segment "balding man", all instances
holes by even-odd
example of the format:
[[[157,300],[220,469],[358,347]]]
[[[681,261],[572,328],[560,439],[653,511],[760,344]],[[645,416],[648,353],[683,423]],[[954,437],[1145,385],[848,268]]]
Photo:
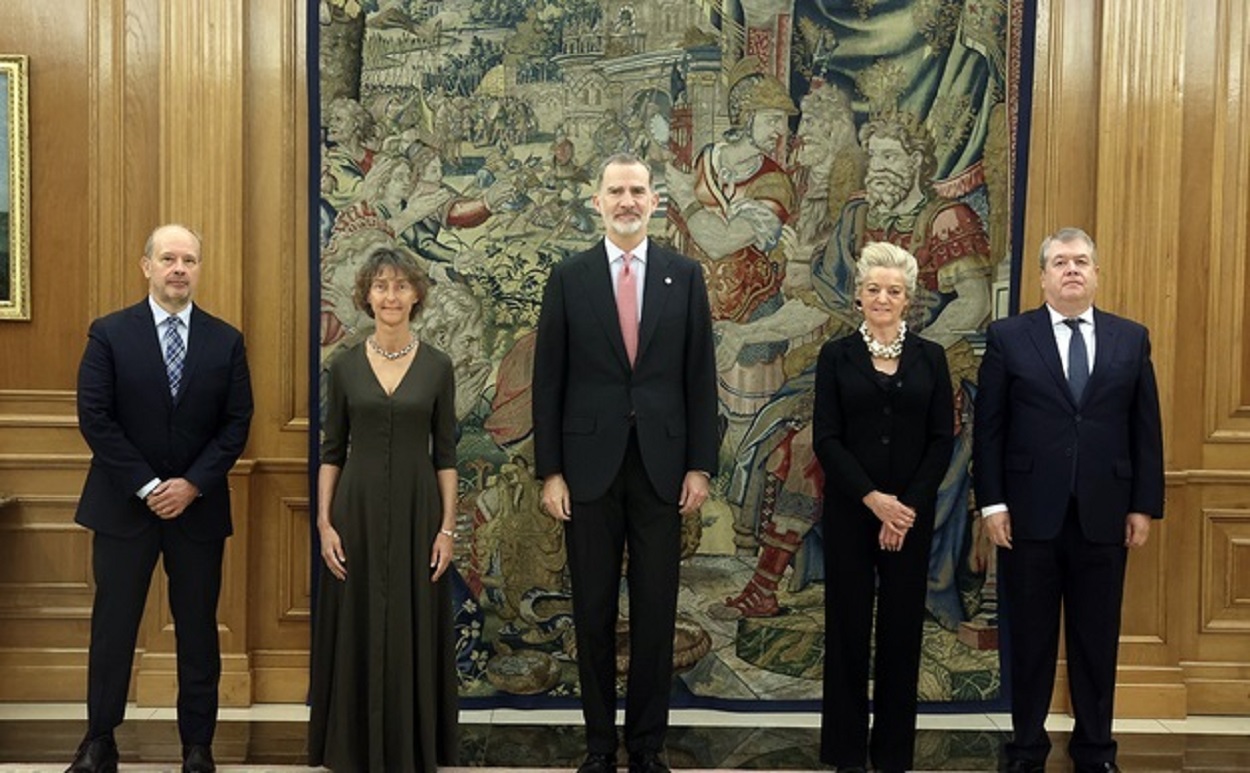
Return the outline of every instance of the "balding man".
[[[225,538],[232,532],[227,475],[244,448],[254,407],[243,339],[238,330],[192,304],[202,267],[201,240],[195,232],[178,225],[164,225],[152,232],[139,263],[150,285],[147,299],[92,322],[78,377],[79,427],[93,454],[75,521],[93,530],[94,601],[88,675],[88,730],[67,773],[115,772],[119,755],[113,733],[123,718],[139,626],[156,559],[162,556],[177,643],[179,732],[183,746],[183,772],[208,773],[215,770],[211,748],[215,728],[221,667],[216,620]]]

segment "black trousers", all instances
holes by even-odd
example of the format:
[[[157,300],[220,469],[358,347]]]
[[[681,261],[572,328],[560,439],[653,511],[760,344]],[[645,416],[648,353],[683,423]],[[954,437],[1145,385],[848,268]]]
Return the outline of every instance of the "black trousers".
[[[616,689],[616,627],[623,551],[628,546],[629,664],[625,727],[626,748],[632,753],[662,750],[667,727],[672,674],[673,641],[679,578],[681,519],[676,504],[663,501],[656,493],[644,469],[635,433],[632,433],[620,471],[606,493],[596,500],[572,503],[572,518],[565,528],[569,567],[571,571],[579,673],[588,752],[614,755],[618,744],[615,727]]]
[[[218,687],[221,670],[216,615],[221,583],[224,539],[200,542],[189,539],[176,521],[161,520],[135,537],[119,538],[96,532],[93,541],[93,570],[96,587],[93,609],[88,672],[88,739],[111,733],[123,720],[138,631],[156,560],[162,554],[172,615],[175,622],[178,677],[178,725],[182,744],[210,745],[214,736],[218,705]]]
[[[1127,550],[1122,544],[1093,543],[1084,538],[1074,501],[1069,507],[1060,535],[1054,540],[1037,541],[1014,539],[1012,550],[999,549],[1000,584],[1007,604],[1013,738],[1005,747],[1008,760],[1044,761],[1052,746],[1044,727],[1056,674],[1061,608],[1063,617],[1069,684],[1075,723],[1068,751],[1077,768],[1115,761],[1116,745],[1111,734],[1122,599]]]
[[[899,552],[882,551],[879,546],[880,521],[863,507],[825,518],[826,592],[826,648],[821,725],[821,761],[840,767],[867,766],[870,752],[872,766],[883,771],[903,771],[913,766],[920,654],[930,546],[932,541],[933,515],[921,513]],[[868,684],[874,601],[876,606],[873,681],[873,723],[870,740]]]

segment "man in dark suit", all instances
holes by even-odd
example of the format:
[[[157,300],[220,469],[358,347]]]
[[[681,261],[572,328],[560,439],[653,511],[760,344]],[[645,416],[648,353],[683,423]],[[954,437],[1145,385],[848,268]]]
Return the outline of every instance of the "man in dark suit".
[[[1162,517],[1164,488],[1161,420],[1147,329],[1143,326],[1092,307],[1098,280],[1097,250],[1091,238],[1081,229],[1065,228],[1043,240],[1040,257],[1044,307],[991,324],[979,377],[975,419],[974,479],[987,534],[998,547],[1001,585],[1006,604],[1014,738],[1005,747],[1008,771],[1042,771],[1051,745],[1044,728],[1054,681],[1062,604],[1070,691],[1076,723],[1067,749],[1078,771],[1115,770],[1116,744],[1111,735],[1121,608],[1127,549],[1146,543],[1152,519]]]
[[[632,771],[668,771],[660,756],[667,727],[680,555],[681,517],[697,511],[707,497],[717,458],[715,363],[708,295],[700,266],[687,258],[648,242],[647,224],[658,203],[648,167],[635,156],[620,154],[606,159],[593,202],[608,231],[604,241],[556,266],[546,286],[538,327],[533,382],[533,421],[537,475],[543,480],[542,507],[564,523],[573,590],[578,660],[588,751],[581,773],[613,772],[618,742],[615,727],[615,629],[623,551],[628,545],[630,647],[625,736]]]
[[[191,303],[201,270],[201,241],[196,234],[180,225],[157,227],[146,244],[140,266],[149,282],[149,298],[95,321],[90,329],[78,376],[78,413],[81,433],[94,453],[75,519],[93,531],[94,601],[88,676],[88,730],[68,773],[116,770],[118,754],[112,731],[123,719],[138,630],[156,559],[162,555],[177,640],[179,734],[183,745],[183,772],[200,773],[215,770],[211,749],[217,715],[220,660],[216,618],[225,539],[232,531],[227,475],[244,448],[254,407],[243,339],[239,331]]]

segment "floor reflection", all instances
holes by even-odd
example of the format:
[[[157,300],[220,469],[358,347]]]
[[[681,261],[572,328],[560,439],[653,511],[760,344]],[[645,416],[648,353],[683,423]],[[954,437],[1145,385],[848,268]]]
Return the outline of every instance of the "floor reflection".
[[[775,727],[755,728],[698,726],[672,728],[667,745],[670,763],[675,768],[799,771],[819,770],[819,731],[814,728]],[[461,763],[465,767],[516,768],[575,768],[582,758],[582,728],[565,725],[509,724],[466,724],[462,726]],[[1127,771],[1250,771],[1250,736],[1170,733],[1121,733],[1119,763]],[[306,724],[286,721],[232,721],[219,723],[214,752],[222,765],[303,765]],[[918,770],[996,771],[1004,732],[969,730],[919,730],[915,762]],[[0,763],[66,764],[80,738],[84,723],[67,720],[0,720]],[[118,729],[117,738],[124,764],[169,762],[179,757],[176,722],[163,720],[127,721]],[[1066,733],[1051,733],[1054,750],[1049,770],[1070,770],[1063,753],[1068,737]]]

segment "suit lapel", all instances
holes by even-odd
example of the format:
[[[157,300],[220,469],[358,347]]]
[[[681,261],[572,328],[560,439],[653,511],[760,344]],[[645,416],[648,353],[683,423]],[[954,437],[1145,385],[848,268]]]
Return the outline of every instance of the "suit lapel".
[[[1047,307],[1044,305],[1030,314],[1028,329],[1030,339],[1037,350],[1042,362],[1054,381],[1056,387],[1064,396],[1070,404],[1075,405],[1063,368],[1049,314]]]
[[[155,384],[160,384],[163,403],[167,409],[173,407],[173,401],[170,394],[168,377],[165,365],[163,351],[147,298],[130,308],[130,323],[137,346],[138,365],[151,374],[145,381],[149,380]]]
[[[175,402],[179,404],[194,376],[196,368],[203,356],[205,348],[205,337],[208,331],[208,325],[207,314],[199,309],[197,305],[192,307],[191,322],[188,331],[187,350],[185,355],[181,387]]]
[[[641,360],[658,327],[658,322],[671,294],[672,284],[670,271],[671,255],[649,242],[644,285],[644,289],[637,358]]]
[[[627,369],[630,367],[621,332],[606,251],[601,240],[598,246],[584,253],[579,272],[583,288],[591,302],[590,304],[619,360]]]
[[[882,385],[876,375],[876,370],[873,366],[867,347],[857,329],[852,335],[854,339],[847,342],[848,356],[854,366],[872,383],[877,386]]]
[[[1094,312],[1095,326],[1095,349],[1093,353],[1094,362],[1090,377],[1085,389],[1082,402],[1088,402],[1090,393],[1099,387],[1105,378],[1102,374],[1109,370],[1111,364],[1114,360],[1119,340],[1115,321],[1107,315],[1095,308]]]

